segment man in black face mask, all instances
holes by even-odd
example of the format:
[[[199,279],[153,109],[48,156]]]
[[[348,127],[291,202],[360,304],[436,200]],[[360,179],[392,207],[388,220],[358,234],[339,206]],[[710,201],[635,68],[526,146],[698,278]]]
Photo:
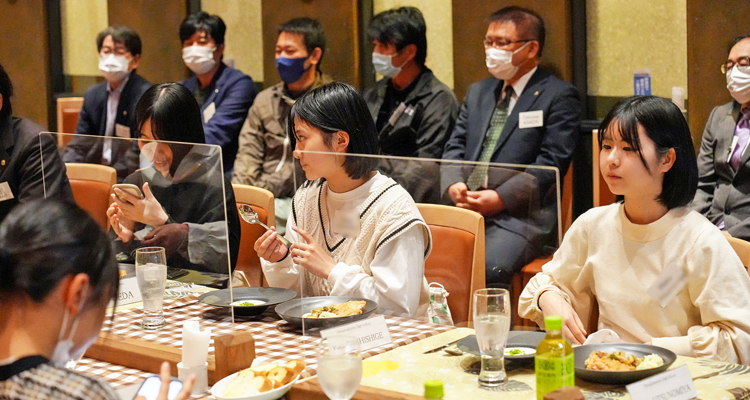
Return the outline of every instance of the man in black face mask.
[[[728,89],[734,100],[725,104],[714,108],[706,124],[698,157],[699,179],[698,189],[691,207],[701,213],[722,230],[725,235],[750,240],[750,197],[746,196],[750,188],[750,152],[746,151],[750,136],[750,33],[732,39],[728,59],[721,64],[721,72],[726,76]]]
[[[294,191],[293,179],[294,167],[292,152],[293,147],[286,133],[287,118],[296,99],[308,91],[333,81],[329,76],[322,74],[320,64],[325,52],[326,38],[320,21],[308,18],[295,18],[279,26],[275,55],[277,68],[282,82],[266,89],[259,93],[249,111],[239,136],[239,148],[234,166],[232,182],[251,185],[267,189],[273,193],[276,200],[277,227],[282,232],[289,211],[290,201]]]

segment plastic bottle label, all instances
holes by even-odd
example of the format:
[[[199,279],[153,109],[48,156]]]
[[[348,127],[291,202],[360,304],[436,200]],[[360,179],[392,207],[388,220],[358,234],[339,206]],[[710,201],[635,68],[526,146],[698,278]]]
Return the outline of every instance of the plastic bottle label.
[[[565,386],[575,386],[575,374],[574,354],[572,353],[564,357],[552,356],[549,353],[541,355],[537,354],[535,358],[536,386],[537,399],[542,400],[544,395]]]

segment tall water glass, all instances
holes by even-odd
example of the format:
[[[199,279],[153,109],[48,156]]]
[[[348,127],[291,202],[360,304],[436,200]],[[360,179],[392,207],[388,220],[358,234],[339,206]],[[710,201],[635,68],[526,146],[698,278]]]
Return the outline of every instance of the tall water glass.
[[[504,289],[481,289],[474,292],[473,305],[473,314],[476,337],[481,355],[481,369],[478,381],[480,386],[495,387],[508,383],[504,365],[504,350],[509,335],[511,311],[510,293]]]
[[[166,325],[163,313],[163,302],[166,284],[167,271],[165,251],[164,247],[145,247],[136,250],[136,271],[137,281],[142,297],[144,309],[144,314],[141,325],[143,329],[158,329]]]
[[[317,374],[320,385],[326,395],[332,400],[348,400],[352,398],[359,387],[362,376],[362,362],[358,338],[350,336],[332,336],[321,340],[317,362]]]

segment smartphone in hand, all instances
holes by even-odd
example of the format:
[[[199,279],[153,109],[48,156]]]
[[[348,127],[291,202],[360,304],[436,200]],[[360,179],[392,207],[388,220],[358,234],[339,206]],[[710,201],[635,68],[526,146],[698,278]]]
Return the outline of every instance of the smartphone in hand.
[[[116,184],[112,186],[113,191],[118,198],[123,201],[127,201],[126,199],[117,194],[114,190],[116,188],[126,192],[140,199],[145,198],[139,187],[133,184]]]
[[[156,400],[159,394],[161,383],[161,379],[157,374],[149,377],[143,382],[134,398],[138,396],[143,396],[148,400]],[[169,388],[168,395],[168,399],[171,400],[175,398],[182,389],[184,383],[172,377]]]

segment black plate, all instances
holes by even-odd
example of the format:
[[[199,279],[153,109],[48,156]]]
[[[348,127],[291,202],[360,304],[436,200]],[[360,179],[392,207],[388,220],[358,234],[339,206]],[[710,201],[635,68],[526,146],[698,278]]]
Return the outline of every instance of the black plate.
[[[546,335],[546,332],[522,331],[511,331],[505,348],[517,347],[518,348],[527,348],[536,350],[536,348]],[[470,335],[456,343],[458,347],[463,352],[476,355],[480,355],[478,344],[475,335]],[[528,355],[505,356],[505,359],[512,360],[534,360],[534,354],[526,354]]]
[[[584,345],[574,348],[575,358],[575,376],[588,381],[598,383],[624,385],[640,380],[664,371],[677,359],[675,353],[663,348],[644,344],[628,343],[609,343],[605,344]],[[622,351],[640,358],[650,354],[655,354],[660,356],[664,360],[664,364],[660,367],[638,371],[606,371],[590,370],[585,367],[585,361],[593,351],[617,352]]]
[[[285,302],[297,296],[296,292],[290,289],[267,287],[241,287],[233,289],[233,302],[244,301],[260,300],[265,302],[265,304],[250,306],[234,306],[234,312],[239,315],[260,315],[267,307]],[[230,307],[231,302],[230,295],[230,289],[223,289],[202,294],[198,300],[203,303],[208,305],[220,307]]]
[[[376,310],[378,306],[376,302],[368,299],[351,297],[335,296],[323,296],[319,297],[314,297],[298,298],[276,306],[276,311],[279,316],[288,322],[293,325],[302,327],[303,323],[302,315],[309,312],[315,308],[336,304],[345,303],[349,301],[364,300],[366,304],[362,314],[354,315],[345,317],[327,318],[304,318],[304,329],[320,328],[319,329],[331,327],[366,318]]]

